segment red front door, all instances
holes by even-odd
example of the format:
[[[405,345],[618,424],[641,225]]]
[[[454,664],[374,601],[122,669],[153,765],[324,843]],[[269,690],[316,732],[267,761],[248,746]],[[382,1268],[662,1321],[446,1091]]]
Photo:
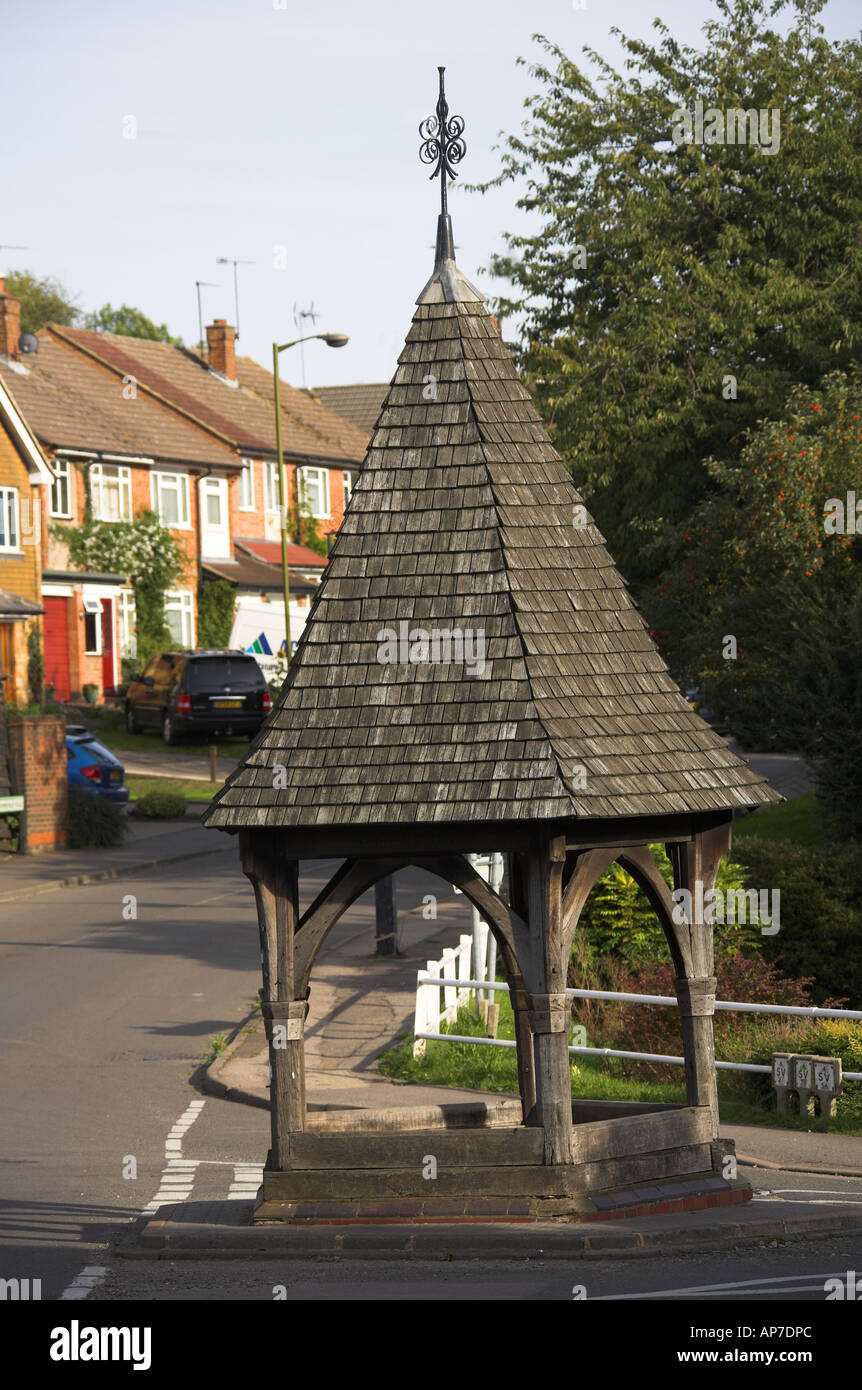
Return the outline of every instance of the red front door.
[[[45,681],[54,687],[55,698],[68,701],[70,693],[68,636],[68,598],[57,596],[46,596],[42,599],[44,615]]]
[[[102,679],[103,693],[113,693],[115,686],[114,653],[114,600],[102,599]]]

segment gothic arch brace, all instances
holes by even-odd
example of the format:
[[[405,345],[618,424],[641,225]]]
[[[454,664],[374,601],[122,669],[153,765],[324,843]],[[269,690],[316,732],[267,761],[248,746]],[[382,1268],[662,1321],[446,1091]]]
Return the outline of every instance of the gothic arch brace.
[[[520,983],[519,947],[529,939],[526,924],[491,888],[463,854],[432,857],[405,857],[385,859],[346,859],[299,921],[295,943],[295,965],[296,997],[302,997],[307,993],[312,966],[327,934],[351,905],[381,879],[410,865],[423,868],[459,888],[487,921],[498,942],[511,988]]]

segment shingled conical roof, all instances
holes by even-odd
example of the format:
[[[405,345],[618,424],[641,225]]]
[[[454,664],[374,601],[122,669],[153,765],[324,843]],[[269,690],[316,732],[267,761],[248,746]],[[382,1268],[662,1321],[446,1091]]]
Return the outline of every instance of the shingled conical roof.
[[[750,807],[779,798],[692,710],[676,688],[591,518],[582,526],[581,499],[551,442],[482,298],[454,266],[449,236],[443,235],[433,277],[424,289],[354,492],[283,691],[264,730],[204,817],[210,827],[303,827],[644,816]]]

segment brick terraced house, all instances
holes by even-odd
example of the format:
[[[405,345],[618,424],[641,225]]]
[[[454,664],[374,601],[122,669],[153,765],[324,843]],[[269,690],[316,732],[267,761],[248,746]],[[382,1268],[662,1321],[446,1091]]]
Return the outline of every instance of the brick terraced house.
[[[17,301],[2,295],[0,311],[0,382],[12,389],[49,462],[52,476],[41,484],[43,520],[41,601],[44,607],[46,675],[60,698],[79,698],[85,685],[95,685],[100,694],[112,691],[121,679],[121,659],[135,655],[134,597],[126,575],[82,573],[70,567],[62,530],[82,524],[89,506],[94,517],[105,522],[130,520],[143,509],[152,507],[180,541],[186,556],[186,571],[166,598],[166,620],[177,647],[192,648],[197,641],[197,596],[205,578],[226,578],[236,586],[238,607],[270,603],[275,626],[284,635],[279,518],[272,375],[250,359],[235,356],[235,329],[220,319],[207,327],[208,352],[204,355],[165,343],[48,324],[36,337],[37,350],[22,354],[18,347]],[[367,444],[367,434],[304,393],[281,383],[282,431],[291,505],[300,494],[321,535],[337,531]],[[291,636],[298,639],[325,560],[299,544],[289,550],[291,577]]]
[[[41,489],[50,483],[51,477],[44,455],[12,395],[0,380],[0,699],[24,703],[30,698],[27,675],[29,634],[32,628],[40,629],[43,610],[41,596]]]

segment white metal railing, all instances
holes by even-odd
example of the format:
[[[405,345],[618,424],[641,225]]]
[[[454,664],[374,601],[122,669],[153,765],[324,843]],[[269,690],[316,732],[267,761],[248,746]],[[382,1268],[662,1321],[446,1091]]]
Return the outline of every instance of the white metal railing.
[[[439,1032],[440,1021],[455,1022],[459,1005],[455,1000],[467,1003],[474,990],[508,992],[508,984],[490,978],[485,969],[478,970],[472,979],[459,968],[457,978],[446,978],[442,973],[443,961],[429,962],[427,971],[417,973],[417,998],[414,1025],[414,1057],[423,1054],[425,1040],[456,1042],[515,1048],[516,1042],[509,1040]],[[862,1011],[822,1009],[811,1006],[787,1006],[727,1001],[715,1001],[716,1010],[855,1020],[862,1020]],[[607,991],[566,989],[566,995],[572,997],[677,1007],[678,1001],[675,997],[646,995]],[[685,1058],[570,1044],[568,1053],[685,1065]],[[716,1069],[768,1073],[773,1069],[762,1064],[715,1061]],[[472,946],[473,938],[462,935],[459,947],[444,953],[444,957],[458,955],[462,962]],[[440,1009],[439,991],[453,986],[447,1012]],[[844,1080],[862,1082],[862,1072],[843,1072]],[[487,935],[491,935],[485,923],[480,923]],[[430,997],[436,988],[436,1003]]]

